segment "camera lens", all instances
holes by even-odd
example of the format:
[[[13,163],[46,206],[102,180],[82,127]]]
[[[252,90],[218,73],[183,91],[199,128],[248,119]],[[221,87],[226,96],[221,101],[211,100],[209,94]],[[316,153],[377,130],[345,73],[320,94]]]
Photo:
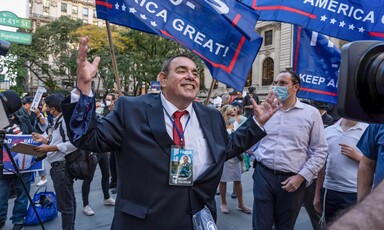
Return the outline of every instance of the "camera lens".
[[[359,64],[359,69],[357,73],[358,75],[356,79],[357,81],[357,90],[361,104],[367,112],[374,114],[379,114],[384,112],[384,108],[383,104],[384,98],[384,44],[380,44],[372,47],[361,57]]]

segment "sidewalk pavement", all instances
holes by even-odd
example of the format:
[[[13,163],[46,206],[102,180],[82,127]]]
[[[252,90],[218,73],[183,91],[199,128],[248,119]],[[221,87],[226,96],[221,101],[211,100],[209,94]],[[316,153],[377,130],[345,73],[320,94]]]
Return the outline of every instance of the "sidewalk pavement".
[[[77,205],[75,225],[75,229],[84,230],[89,230],[93,229],[102,230],[109,230],[112,221],[114,210],[114,206],[104,206],[103,201],[103,196],[101,188],[101,173],[98,166],[94,178],[92,182],[89,197],[90,206],[96,213],[92,216],[86,216],[83,212],[81,193],[81,188],[82,180],[75,181],[74,185]],[[230,230],[234,229],[239,230],[245,230],[252,229],[252,215],[241,212],[236,210],[237,204],[237,199],[232,199],[230,196],[232,192],[233,183],[228,183],[227,188],[227,199],[228,207],[230,211],[229,214],[222,214],[219,207],[221,202],[220,195],[216,195],[216,199],[218,214],[217,226],[219,230]],[[250,171],[243,174],[242,179],[244,200],[246,205],[252,208],[253,202],[253,194],[252,190],[253,182],[252,176],[253,170],[252,168]],[[296,222],[295,230],[307,230],[312,229],[312,227],[307,214],[303,207]],[[61,218],[59,213],[58,217],[51,221],[43,224],[46,230],[56,229],[61,229]],[[54,191],[52,181],[49,175],[49,169],[47,166],[47,175],[48,181],[47,185],[48,191]],[[11,217],[14,199],[9,199],[8,215],[8,219]],[[36,184],[41,178],[37,177],[36,182],[31,185],[31,191],[30,193],[32,197],[37,189]],[[10,230],[13,226],[10,220],[7,219],[6,225],[0,230]],[[26,226],[24,230],[38,230],[42,229],[40,225],[33,226]],[[111,197],[115,199],[116,195],[111,193]]]

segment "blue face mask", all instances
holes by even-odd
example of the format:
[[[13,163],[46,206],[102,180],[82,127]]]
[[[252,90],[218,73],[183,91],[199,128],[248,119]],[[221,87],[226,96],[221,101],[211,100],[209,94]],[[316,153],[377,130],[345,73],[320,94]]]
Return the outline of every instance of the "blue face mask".
[[[228,118],[228,124],[232,124],[236,121],[236,117],[231,116],[231,117]]]
[[[285,101],[290,95],[288,93],[288,87],[280,86],[274,86],[272,90],[276,92],[277,92],[279,98],[281,98],[281,102]]]

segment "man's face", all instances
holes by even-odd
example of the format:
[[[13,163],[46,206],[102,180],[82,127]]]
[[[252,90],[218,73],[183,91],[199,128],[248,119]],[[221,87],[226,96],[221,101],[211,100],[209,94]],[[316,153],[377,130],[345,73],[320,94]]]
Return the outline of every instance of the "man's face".
[[[283,72],[278,75],[275,83],[277,86],[281,86],[289,88],[288,89],[288,95],[293,95],[295,96],[299,88],[299,84],[294,84],[293,81],[293,77],[287,72]]]
[[[111,106],[113,104],[112,101],[112,96],[111,95],[107,95],[105,100],[106,102],[106,104],[107,106]]]
[[[32,104],[33,103],[27,103],[23,104],[23,107],[28,110],[30,110],[30,108]]]
[[[183,162],[186,163],[188,163],[188,157],[184,156],[183,158]]]
[[[184,104],[192,102],[196,98],[200,85],[200,81],[195,63],[188,58],[184,57],[177,57],[170,63],[168,76],[163,72],[160,73],[159,76],[164,95],[166,99],[173,103],[177,106],[180,104]]]
[[[47,112],[49,112],[55,119],[58,115],[58,113],[56,113],[56,109],[53,107],[48,107],[47,105]]]

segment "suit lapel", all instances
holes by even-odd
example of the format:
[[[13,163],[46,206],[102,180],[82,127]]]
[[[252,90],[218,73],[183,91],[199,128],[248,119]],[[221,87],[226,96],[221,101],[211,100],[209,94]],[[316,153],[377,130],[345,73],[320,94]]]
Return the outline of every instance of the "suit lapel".
[[[194,102],[193,107],[195,111],[204,135],[207,141],[208,146],[209,150],[209,153],[216,164],[219,160],[219,156],[214,153],[217,153],[215,142],[215,140],[213,136],[214,128],[212,125],[211,118],[208,112],[203,109],[195,103]]]
[[[173,145],[174,144],[172,140],[169,136],[166,130],[163,108],[161,103],[160,94],[155,96],[154,96],[151,101],[147,104],[146,110],[146,114],[148,119],[148,124],[156,141],[167,155],[170,155],[171,149],[171,145]]]

